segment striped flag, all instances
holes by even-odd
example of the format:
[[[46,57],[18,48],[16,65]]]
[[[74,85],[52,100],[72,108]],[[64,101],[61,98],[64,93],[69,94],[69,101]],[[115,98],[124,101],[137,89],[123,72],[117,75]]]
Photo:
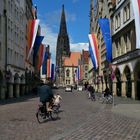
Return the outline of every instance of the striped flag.
[[[29,39],[28,43],[29,47],[28,45],[29,50],[28,54],[27,59],[28,60],[31,54],[34,44],[37,33],[39,22],[39,20],[37,19],[35,20],[33,20],[29,21],[29,26],[28,35]]]
[[[45,49],[46,48],[42,43],[39,48],[39,52],[38,65],[37,66],[39,72],[40,69],[44,59]]]
[[[134,14],[135,22],[136,38],[136,48],[140,48],[140,0],[131,0]]]
[[[48,55],[48,51],[45,51],[44,60],[43,59],[42,70],[42,75],[47,73],[47,63]]]
[[[37,36],[34,44],[34,48],[32,49],[34,49],[33,58],[33,66],[35,66],[36,61],[36,57],[38,53],[39,48],[44,37],[45,36]]]
[[[49,59],[51,58],[47,59],[47,78],[51,78],[51,59]]]
[[[55,65],[53,64],[51,64],[51,80],[54,80],[55,74]]]
[[[81,77],[80,73],[81,74],[80,70],[81,72],[80,68],[81,68],[79,64],[77,71],[77,76],[79,81]]]
[[[89,52],[94,68],[95,69],[99,68],[98,67],[99,61],[99,55],[98,46],[97,39],[95,35],[96,34],[91,34],[87,35],[89,36],[89,45],[90,43],[89,48]]]

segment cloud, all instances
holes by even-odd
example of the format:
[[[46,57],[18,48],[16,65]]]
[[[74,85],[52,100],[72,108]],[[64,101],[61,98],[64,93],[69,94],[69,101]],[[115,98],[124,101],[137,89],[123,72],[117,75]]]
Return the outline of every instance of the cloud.
[[[83,48],[84,50],[88,50],[88,48],[89,44],[87,43],[74,43],[70,44],[71,47],[71,51],[78,51],[82,52]]]
[[[43,35],[44,36],[43,43],[44,44],[47,46],[48,45],[50,45],[50,50],[52,58],[52,62],[55,63],[56,49],[57,35],[57,33],[54,33],[51,28],[47,25],[43,24],[41,24],[41,35]]]

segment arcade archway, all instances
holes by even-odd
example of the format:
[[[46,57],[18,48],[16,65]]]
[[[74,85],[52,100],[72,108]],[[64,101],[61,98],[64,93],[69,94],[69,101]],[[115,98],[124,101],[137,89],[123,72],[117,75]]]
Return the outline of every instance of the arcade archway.
[[[132,87],[131,74],[130,69],[127,65],[124,70],[124,73],[126,81],[126,96],[129,98],[133,97],[132,96]]]
[[[140,62],[138,62],[135,67],[134,72],[135,84],[136,84],[135,88],[136,87],[135,89],[136,93],[135,98],[139,100],[140,100]]]
[[[121,96],[122,94],[121,93],[122,89],[121,78],[120,70],[117,68],[115,72],[117,82],[116,83],[116,90],[117,96]]]

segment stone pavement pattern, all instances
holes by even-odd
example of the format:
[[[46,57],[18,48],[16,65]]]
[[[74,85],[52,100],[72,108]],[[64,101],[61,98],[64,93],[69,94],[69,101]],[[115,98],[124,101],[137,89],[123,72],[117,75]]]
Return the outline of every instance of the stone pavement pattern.
[[[57,90],[54,92],[59,92],[62,96],[63,99],[62,104],[62,111],[60,114],[60,119],[56,121],[49,121],[39,125],[35,117],[35,113],[38,105],[38,97],[30,98],[26,98],[21,102],[17,102],[9,104],[0,105],[0,140],[140,140],[140,120],[131,117],[127,117],[118,113],[112,112],[112,106],[110,105],[101,104],[97,102],[93,102],[87,99],[87,97],[84,92],[65,93],[63,90]]]

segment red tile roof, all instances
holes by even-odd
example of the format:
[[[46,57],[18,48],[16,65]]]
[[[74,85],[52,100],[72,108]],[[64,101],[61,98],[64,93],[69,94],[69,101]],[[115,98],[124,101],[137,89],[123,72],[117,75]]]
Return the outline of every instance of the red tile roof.
[[[81,59],[81,53],[79,52],[71,52],[70,57],[68,57],[64,58],[64,66],[78,66],[78,60]]]

